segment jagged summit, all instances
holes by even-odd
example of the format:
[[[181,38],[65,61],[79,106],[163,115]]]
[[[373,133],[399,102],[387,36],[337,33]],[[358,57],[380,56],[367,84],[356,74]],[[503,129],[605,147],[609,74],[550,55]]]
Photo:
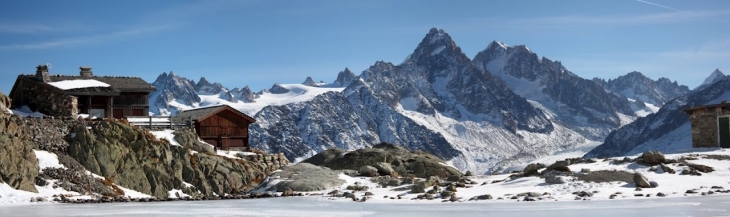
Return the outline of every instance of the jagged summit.
[[[315,82],[314,81],[309,75],[302,84],[308,86],[315,87],[319,87],[319,84]]]
[[[333,83],[333,85],[340,87],[344,87],[348,85],[354,80],[355,80],[357,76],[346,67],[343,71],[339,72],[336,79]]]
[[[419,44],[406,62],[410,61],[417,63],[426,64],[430,62],[452,62],[456,61],[461,62],[465,62],[470,61],[468,57],[465,56],[461,50],[447,33],[441,29],[432,28]]]
[[[704,81],[702,84],[703,85],[709,85],[715,82],[721,78],[725,76],[726,75],[719,70],[720,69],[715,69]]]

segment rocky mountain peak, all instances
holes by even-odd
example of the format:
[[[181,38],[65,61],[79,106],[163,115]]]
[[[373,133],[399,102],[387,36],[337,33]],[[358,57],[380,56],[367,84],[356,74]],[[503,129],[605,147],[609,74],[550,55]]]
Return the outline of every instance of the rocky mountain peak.
[[[210,83],[205,77],[201,77],[199,81],[195,85],[195,89],[199,94],[206,95],[221,94],[228,91],[222,84],[215,82],[217,83]]]
[[[419,44],[411,55],[409,60],[416,63],[426,64],[431,63],[440,63],[439,65],[444,66],[449,63],[460,62],[466,62],[470,61],[447,33],[441,29],[432,28]]]
[[[278,83],[275,83],[269,90],[270,93],[275,94],[281,94],[289,92],[290,90],[287,88]]]
[[[256,102],[255,100],[258,96],[250,89],[248,85],[243,88],[235,88],[230,92],[239,100],[248,103]]]
[[[719,70],[720,69],[715,69],[704,81],[702,84],[705,85],[709,85],[716,82],[716,81],[725,76],[726,75]]]
[[[318,86],[320,85],[315,82],[313,80],[309,75],[302,84],[307,86],[316,87],[320,87]]]
[[[162,73],[152,84],[157,90],[150,95],[150,112],[151,112],[161,115],[170,115],[175,113],[180,109],[169,105],[174,101],[187,105],[194,105],[199,104],[201,100],[197,93],[194,81],[189,80],[178,76],[171,71],[170,73]]]
[[[336,79],[333,83],[335,83],[333,84],[340,87],[344,87],[348,85],[354,80],[356,79],[356,75],[352,72],[346,67],[343,71],[339,72]]]

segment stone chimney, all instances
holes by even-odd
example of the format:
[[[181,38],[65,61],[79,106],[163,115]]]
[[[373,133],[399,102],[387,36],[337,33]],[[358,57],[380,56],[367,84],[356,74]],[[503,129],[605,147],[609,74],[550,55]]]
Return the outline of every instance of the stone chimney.
[[[36,67],[37,69],[35,77],[44,83],[48,83],[51,82],[48,68],[49,68],[48,65],[39,65]]]
[[[91,70],[92,68],[88,66],[81,66],[80,69],[80,76],[83,78],[93,78],[94,76]]]

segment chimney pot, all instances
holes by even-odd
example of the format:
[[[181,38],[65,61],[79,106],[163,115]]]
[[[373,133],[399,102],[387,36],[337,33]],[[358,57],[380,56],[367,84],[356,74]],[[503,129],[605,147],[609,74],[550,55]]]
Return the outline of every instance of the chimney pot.
[[[49,68],[47,64],[45,65],[39,65],[36,67],[37,69],[35,77],[44,83],[48,83],[50,82],[50,78],[48,68]]]
[[[91,70],[92,68],[88,66],[81,66],[80,69],[80,76],[83,78],[90,78],[94,77],[93,72]]]

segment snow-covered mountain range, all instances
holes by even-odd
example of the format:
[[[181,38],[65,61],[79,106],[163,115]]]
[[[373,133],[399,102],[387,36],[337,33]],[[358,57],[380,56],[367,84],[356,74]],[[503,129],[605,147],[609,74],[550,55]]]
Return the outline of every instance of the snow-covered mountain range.
[[[680,85],[675,81],[673,82],[667,78],[662,77],[657,80],[653,80],[645,76],[639,72],[634,71],[614,79],[606,80],[595,78],[592,80],[599,84],[609,92],[626,98],[631,102],[631,106],[638,116],[642,117],[655,112],[666,103],[674,98],[688,94],[691,90],[686,86]]]
[[[667,152],[689,149],[692,145],[690,120],[684,110],[690,108],[710,104],[716,104],[730,99],[730,77],[720,74],[718,77],[717,70],[708,77],[711,82],[703,84],[704,88],[698,88],[688,94],[680,96],[667,102],[658,112],[639,119],[632,123],[612,132],[605,140],[605,142],[589,152],[584,156],[589,157],[604,157],[629,155],[643,152],[649,150],[656,150]]]
[[[152,114],[169,115],[182,110],[226,103],[257,119],[251,127],[251,145],[272,152],[282,152],[293,160],[330,148],[356,149],[370,146],[379,142],[395,143],[410,149],[420,149],[444,158],[460,169],[483,173],[506,168],[560,151],[604,139],[612,131],[654,111],[635,105],[639,102],[659,107],[675,94],[681,94],[686,88],[664,78],[654,81],[636,72],[610,81],[584,79],[570,72],[558,61],[540,58],[524,45],[510,46],[494,41],[472,59],[468,58],[445,31],[433,28],[424,38],[409,57],[398,65],[380,61],[358,75],[346,68],[338,74],[337,78],[333,83],[316,82],[308,76],[302,84],[275,84],[270,88],[255,93],[247,87],[229,90],[218,83],[212,83],[201,77],[198,83],[171,73],[162,73],[153,84],[158,90],[150,96]]]

